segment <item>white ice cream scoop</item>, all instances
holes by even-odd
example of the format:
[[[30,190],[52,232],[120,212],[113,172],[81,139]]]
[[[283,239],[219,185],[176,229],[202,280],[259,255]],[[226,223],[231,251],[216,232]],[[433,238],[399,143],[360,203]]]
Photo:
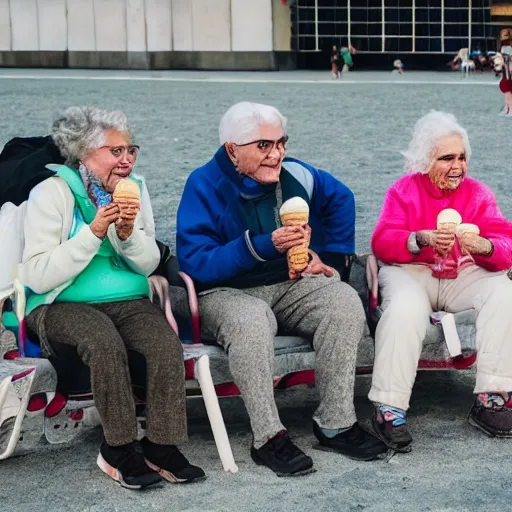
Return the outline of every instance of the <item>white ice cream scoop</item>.
[[[283,203],[280,209],[280,216],[285,215],[291,213],[309,213],[309,207],[306,201],[300,197],[293,197]]]

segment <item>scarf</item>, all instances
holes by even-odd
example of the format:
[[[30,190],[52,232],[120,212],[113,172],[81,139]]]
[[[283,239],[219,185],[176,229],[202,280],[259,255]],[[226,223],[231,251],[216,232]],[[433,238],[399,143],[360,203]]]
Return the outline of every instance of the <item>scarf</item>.
[[[112,200],[111,194],[106,191],[99,177],[98,177],[81,163],[79,165],[78,171],[86,189],[89,197],[97,209],[107,206]]]

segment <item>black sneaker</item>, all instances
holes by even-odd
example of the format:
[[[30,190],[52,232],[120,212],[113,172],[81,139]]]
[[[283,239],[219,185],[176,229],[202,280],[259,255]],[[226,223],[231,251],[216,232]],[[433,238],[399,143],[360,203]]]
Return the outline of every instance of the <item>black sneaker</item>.
[[[357,422],[348,430],[340,433],[331,438],[327,437],[318,425],[314,420],[313,425],[314,434],[317,438],[320,445],[315,447],[320,450],[337,452],[356,460],[370,461],[379,458],[388,451],[387,446],[374,436],[361,428]]]
[[[205,472],[199,467],[191,465],[187,459],[179,450],[175,445],[161,445],[151,442],[146,438],[142,438],[141,443],[147,465],[164,479],[172,483],[184,483],[206,479]]]
[[[251,456],[254,462],[259,465],[265,465],[275,472],[279,477],[290,476],[298,476],[314,472],[312,459],[308,456],[294,444],[289,437],[287,431],[282,431],[260,448],[251,447]]]
[[[101,470],[117,482],[123,487],[130,489],[141,489],[157,483],[161,481],[161,477],[146,464],[142,450],[138,442],[134,442],[120,447],[110,447],[104,440],[100,448],[100,452],[97,459],[97,463]]]
[[[412,437],[408,431],[406,423],[396,426],[393,425],[391,421],[384,421],[376,406],[372,421],[372,425],[375,434],[386,446],[399,453],[409,453],[412,448]]]
[[[472,407],[469,414],[468,421],[471,425],[482,431],[490,437],[501,438],[512,438],[512,409],[503,407],[503,408],[492,409],[484,407],[478,403],[475,403]]]

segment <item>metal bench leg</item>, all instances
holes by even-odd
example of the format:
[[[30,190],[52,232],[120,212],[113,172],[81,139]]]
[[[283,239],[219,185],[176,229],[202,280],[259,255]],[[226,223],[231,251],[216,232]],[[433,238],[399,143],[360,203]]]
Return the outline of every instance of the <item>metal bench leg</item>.
[[[194,370],[196,379],[199,383],[207,412],[214,437],[217,448],[223,467],[226,472],[236,473],[238,469],[233,456],[228,436],[211,376],[209,365],[209,356],[203,355],[196,361]]]

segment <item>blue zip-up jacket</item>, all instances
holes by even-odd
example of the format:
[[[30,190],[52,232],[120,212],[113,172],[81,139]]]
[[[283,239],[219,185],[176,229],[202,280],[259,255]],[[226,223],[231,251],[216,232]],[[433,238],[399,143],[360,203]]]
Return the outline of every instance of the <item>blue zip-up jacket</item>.
[[[238,173],[222,146],[208,163],[192,172],[187,181],[177,212],[177,255],[181,269],[193,278],[199,290],[222,286],[245,288],[289,280],[285,255],[278,253],[271,240],[271,233],[281,226],[277,205],[277,184],[263,185]],[[337,267],[336,262],[355,252],[355,203],[352,191],[330,174],[297,159],[285,158],[280,178],[280,184],[283,202],[292,197],[299,196],[308,202],[310,209],[309,225],[312,229],[310,248],[319,254],[325,263]]]

